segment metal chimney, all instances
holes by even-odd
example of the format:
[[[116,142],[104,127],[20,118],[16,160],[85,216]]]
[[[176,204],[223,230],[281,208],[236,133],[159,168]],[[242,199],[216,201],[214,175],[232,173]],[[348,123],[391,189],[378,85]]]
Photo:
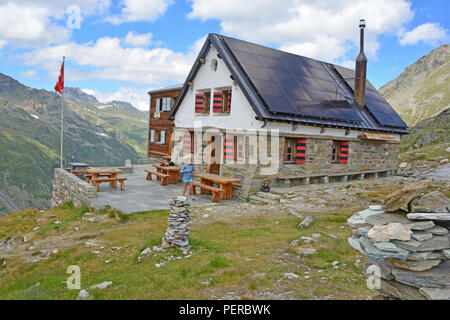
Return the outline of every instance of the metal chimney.
[[[356,60],[355,79],[354,90],[354,98],[359,107],[365,107],[366,78],[367,68],[367,59],[364,53],[364,28],[366,27],[365,20],[361,19],[359,24],[360,30],[360,51],[358,56]]]

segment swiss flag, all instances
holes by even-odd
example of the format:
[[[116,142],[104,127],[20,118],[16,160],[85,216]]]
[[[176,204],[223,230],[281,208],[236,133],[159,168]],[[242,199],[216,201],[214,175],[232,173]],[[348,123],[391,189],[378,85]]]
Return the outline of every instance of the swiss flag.
[[[55,90],[56,91],[62,94],[63,93],[64,85],[64,63],[63,61],[61,68],[60,75],[56,84],[54,88]]]

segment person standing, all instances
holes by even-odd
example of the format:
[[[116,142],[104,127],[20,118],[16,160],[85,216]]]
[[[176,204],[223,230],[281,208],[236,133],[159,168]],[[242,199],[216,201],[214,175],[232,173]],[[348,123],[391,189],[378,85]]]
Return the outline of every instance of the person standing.
[[[190,193],[192,194],[194,186],[193,185],[193,177],[194,167],[190,158],[188,158],[179,173],[183,173],[183,180],[184,184],[183,195],[184,197],[188,184],[190,188]]]

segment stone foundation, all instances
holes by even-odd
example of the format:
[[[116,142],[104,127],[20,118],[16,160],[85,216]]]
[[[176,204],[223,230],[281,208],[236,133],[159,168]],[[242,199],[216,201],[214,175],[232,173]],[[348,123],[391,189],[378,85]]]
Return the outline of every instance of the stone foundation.
[[[220,168],[220,175],[241,179],[241,188],[235,191],[242,197],[259,191],[261,184],[266,183],[276,186],[284,186],[303,185],[313,183],[345,182],[351,180],[360,180],[395,175],[399,151],[399,141],[383,141],[349,138],[338,138],[331,136],[285,135],[280,133],[278,155],[275,160],[271,159],[272,148],[270,135],[267,139],[267,143],[260,145],[258,139],[246,133],[245,137],[245,159],[242,159],[244,163],[221,163]],[[306,139],[306,158],[304,164],[284,164],[284,158],[285,138],[299,138]],[[262,147],[267,149],[268,158],[275,162],[270,165],[279,169],[271,175],[261,175],[261,169],[267,167],[259,162],[255,164],[248,164],[250,155],[258,151]],[[331,163],[332,144],[333,140],[349,141],[349,152],[348,163]],[[206,156],[201,163],[194,163],[196,172],[206,172]],[[184,131],[193,131],[177,127],[175,137],[182,137]],[[203,140],[201,150],[207,150],[208,142]],[[181,158],[176,159],[176,152],[173,152],[174,160],[177,164],[181,164]],[[221,129],[220,134],[224,135],[226,133]],[[220,149],[220,155],[223,151],[222,145]]]
[[[87,206],[88,207],[93,207],[91,199],[96,197],[97,193],[96,188],[88,184],[83,180],[63,169],[58,168],[54,170],[53,187],[51,203],[51,208],[56,207],[61,205],[68,201],[72,201],[75,207]]]

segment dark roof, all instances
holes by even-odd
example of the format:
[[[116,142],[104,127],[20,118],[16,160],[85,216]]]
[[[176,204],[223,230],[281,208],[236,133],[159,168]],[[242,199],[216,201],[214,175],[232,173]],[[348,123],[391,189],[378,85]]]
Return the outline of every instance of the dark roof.
[[[163,87],[159,88],[151,89],[147,92],[149,95],[157,93],[160,93],[170,91],[178,90],[182,89],[183,85],[184,84],[176,84],[171,86]]]
[[[259,120],[280,121],[326,126],[399,133],[404,134],[409,133],[408,127],[393,109],[371,84],[367,80],[366,103],[365,108],[359,108],[353,100],[354,71],[340,66],[285,52],[236,39],[210,33],[191,70],[172,110],[169,117],[175,114],[189,87],[188,83],[192,81],[202,64],[200,58],[205,57],[209,51],[210,43],[214,45],[229,69],[233,78],[238,84],[249,101]]]

